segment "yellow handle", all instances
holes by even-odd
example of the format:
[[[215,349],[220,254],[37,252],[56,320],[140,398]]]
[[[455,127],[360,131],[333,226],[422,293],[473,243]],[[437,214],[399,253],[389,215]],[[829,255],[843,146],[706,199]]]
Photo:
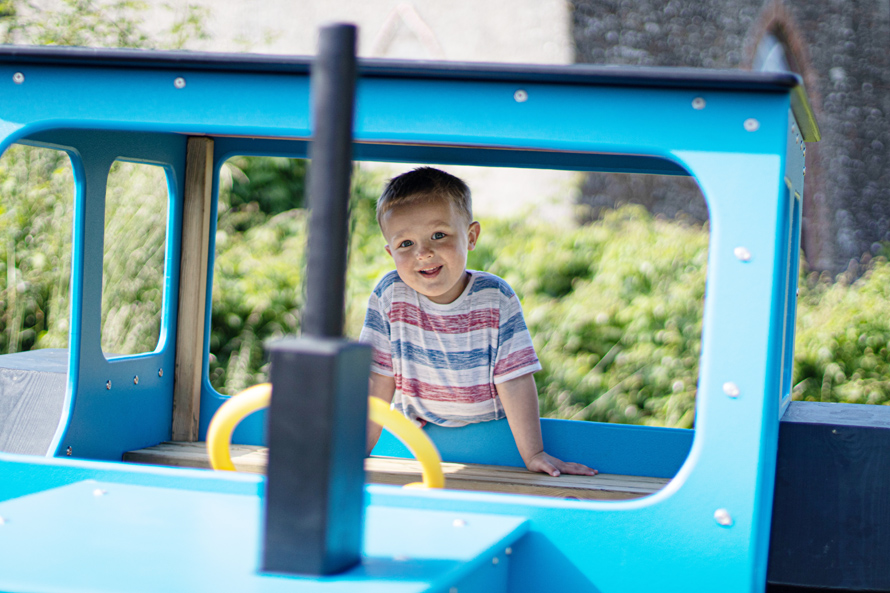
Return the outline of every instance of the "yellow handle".
[[[232,435],[235,427],[248,415],[269,405],[271,396],[271,383],[262,383],[246,389],[232,397],[220,406],[212,419],[207,432],[207,446],[211,467],[217,470],[237,471],[232,462],[229,449]]]
[[[211,422],[207,434],[207,447],[212,469],[236,471],[229,452],[232,434],[238,423],[250,414],[269,405],[271,394],[271,383],[263,383],[249,388],[230,398],[218,409]],[[402,415],[392,410],[380,399],[369,396],[369,418],[394,434],[410,449],[421,464],[423,475],[423,486],[429,488],[444,488],[444,480],[439,453],[427,435]]]
[[[383,400],[373,397],[369,397],[369,419],[387,429],[402,441],[412,452],[421,464],[422,468],[423,486],[427,488],[444,488],[445,481],[441,466],[441,459],[437,449],[425,433],[401,414],[391,409]]]

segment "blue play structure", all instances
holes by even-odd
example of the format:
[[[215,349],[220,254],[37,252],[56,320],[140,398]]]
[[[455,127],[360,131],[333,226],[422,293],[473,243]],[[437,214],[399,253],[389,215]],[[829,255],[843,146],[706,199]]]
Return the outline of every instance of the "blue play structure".
[[[795,75],[740,72],[360,61],[355,104],[353,158],[363,160],[687,175],[697,180],[710,212],[710,248],[694,431],[553,420],[542,421],[547,452],[597,467],[601,472],[672,479],[656,494],[627,501],[587,501],[519,495],[365,485],[361,564],[332,576],[291,576],[260,571],[265,476],[121,463],[124,453],[172,440],[204,440],[210,419],[225,399],[210,386],[207,371],[213,243],[220,166],[234,154],[306,158],[311,136],[309,59],[261,56],[47,48],[0,47],[0,151],[18,143],[63,150],[70,156],[76,181],[69,350],[2,356],[0,366],[63,377],[60,414],[50,425],[40,456],[0,453],[0,591],[386,591],[494,592],[763,591],[766,584],[780,420],[790,401],[805,145],[820,137],[800,80]],[[166,171],[170,196],[161,341],[152,353],[107,359],[100,345],[105,182],[115,159],[159,165]],[[446,461],[523,467],[505,420],[458,429],[425,429]],[[264,444],[265,411],[240,424],[234,443]],[[398,441],[387,436],[374,453],[396,456],[408,455]]]

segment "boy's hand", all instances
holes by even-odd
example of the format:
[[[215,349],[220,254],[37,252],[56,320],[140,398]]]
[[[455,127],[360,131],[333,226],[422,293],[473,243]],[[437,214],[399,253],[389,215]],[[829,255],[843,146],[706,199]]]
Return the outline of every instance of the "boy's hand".
[[[534,472],[546,473],[554,477],[558,477],[563,473],[568,474],[593,476],[598,474],[598,471],[580,463],[568,462],[564,462],[542,451],[527,461],[527,467],[529,471]]]

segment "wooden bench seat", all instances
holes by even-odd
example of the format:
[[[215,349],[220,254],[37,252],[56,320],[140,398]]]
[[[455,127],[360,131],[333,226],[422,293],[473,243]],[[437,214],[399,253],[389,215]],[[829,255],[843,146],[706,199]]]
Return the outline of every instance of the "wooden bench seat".
[[[529,472],[523,468],[445,462],[442,466],[448,489],[554,496],[562,498],[616,500],[638,498],[659,491],[669,480],[667,479],[611,474],[600,474],[596,476],[580,476],[564,475],[556,478],[543,474]],[[129,462],[171,466],[205,468],[210,468],[205,442],[165,442],[156,446],[129,452],[124,455],[123,461]],[[387,457],[370,457],[365,461],[366,480],[371,483],[402,485],[421,480],[421,466],[417,460]],[[231,459],[239,471],[254,473],[266,473],[267,448],[247,445],[231,445]]]

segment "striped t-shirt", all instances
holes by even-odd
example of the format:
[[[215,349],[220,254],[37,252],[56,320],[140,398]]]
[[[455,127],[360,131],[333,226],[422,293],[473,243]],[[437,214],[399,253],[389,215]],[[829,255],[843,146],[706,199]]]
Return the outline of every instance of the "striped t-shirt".
[[[504,280],[486,272],[471,271],[468,285],[456,301],[444,305],[435,303],[408,287],[393,270],[384,276],[372,293],[360,340],[373,346],[371,372],[395,378],[394,407],[414,422],[425,421],[444,426],[457,426],[504,418],[504,410],[496,392],[495,385],[541,369],[516,295]]]

